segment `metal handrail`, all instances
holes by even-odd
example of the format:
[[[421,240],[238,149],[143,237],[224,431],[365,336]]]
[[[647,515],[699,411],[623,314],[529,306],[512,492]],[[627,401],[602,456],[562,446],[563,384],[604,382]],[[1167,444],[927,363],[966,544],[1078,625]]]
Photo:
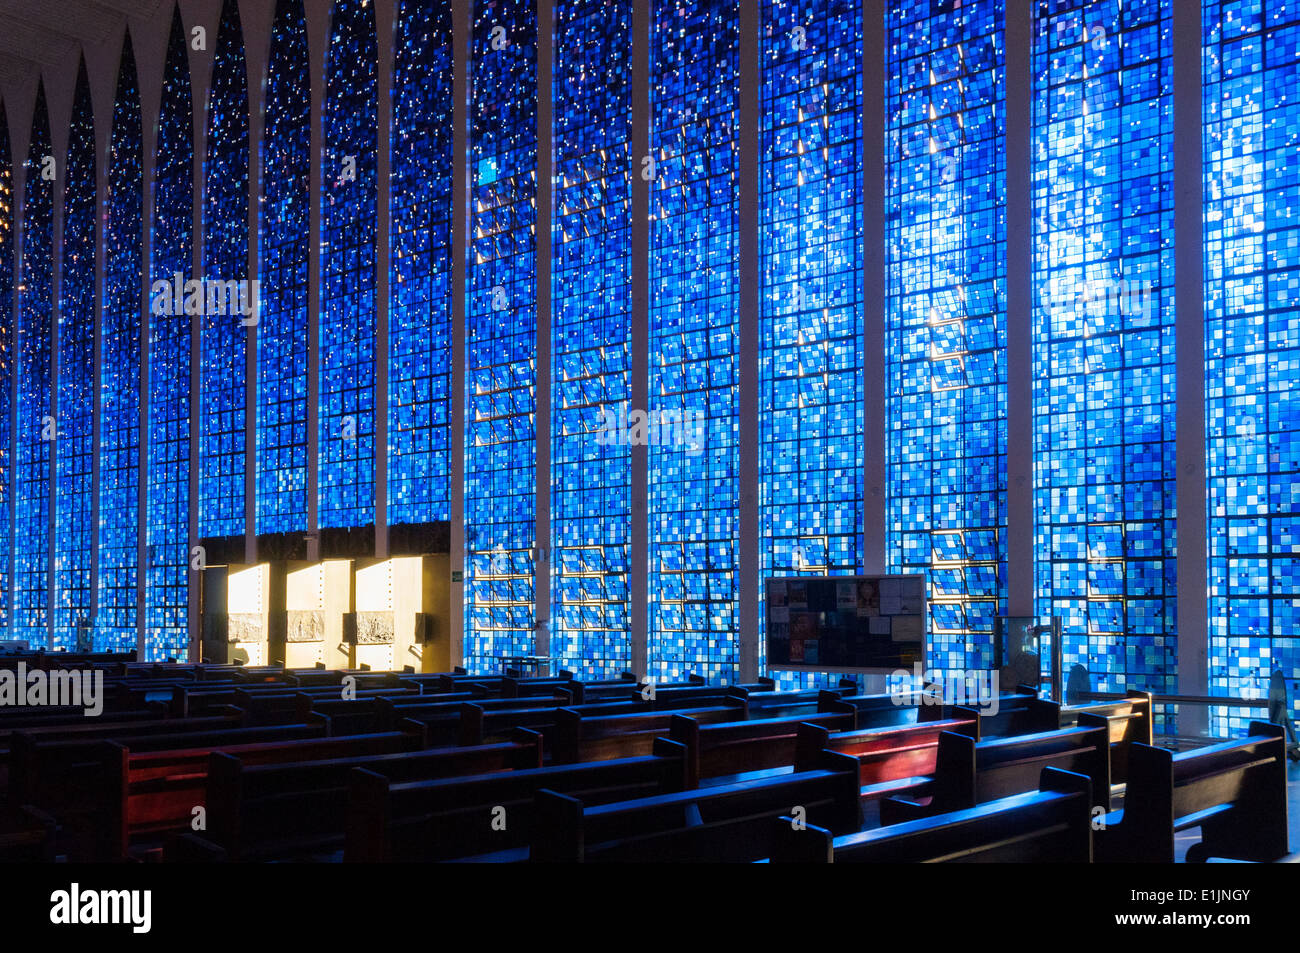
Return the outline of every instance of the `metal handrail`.
[[[1196,695],[1163,695],[1157,694],[1152,696],[1154,702],[1160,704],[1176,704],[1199,705],[1240,708],[1258,708],[1267,709],[1269,705],[1267,698],[1256,698],[1250,699],[1232,696]],[[1105,701],[1122,700],[1127,696],[1121,693],[1107,693],[1089,692],[1080,694],[1080,698],[1092,701]]]

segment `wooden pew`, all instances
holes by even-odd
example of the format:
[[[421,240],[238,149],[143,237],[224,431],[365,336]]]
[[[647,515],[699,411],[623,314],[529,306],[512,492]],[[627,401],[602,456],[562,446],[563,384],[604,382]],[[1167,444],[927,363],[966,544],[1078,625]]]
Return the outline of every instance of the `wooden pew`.
[[[523,708],[495,708],[476,702],[464,703],[459,710],[458,727],[458,744],[480,744],[506,737],[516,727],[528,727],[542,732],[549,753],[559,710],[569,707],[585,716],[641,714],[650,711],[672,711],[741,703],[744,697],[730,690],[709,689],[710,694],[690,693],[657,698],[653,701],[609,702],[581,705],[551,705]]]
[[[181,734],[198,734],[239,728],[245,726],[245,712],[226,706],[219,714],[189,719],[167,719],[157,718],[121,723],[96,719],[83,719],[80,723],[35,727],[13,732],[9,738],[9,768],[7,798],[11,806],[32,802],[32,793],[38,782],[40,763],[32,761],[31,753],[38,745],[58,742],[88,744],[110,738],[140,739],[153,736],[169,737]]]
[[[559,677],[567,677],[575,684],[581,684],[581,702],[589,702],[613,700],[630,700],[639,688],[639,680],[632,672],[624,671],[617,679],[584,681],[578,680],[575,673],[562,669]]]
[[[237,689],[234,694],[234,705],[248,712],[251,724],[273,724],[291,721],[300,721],[319,701],[324,707],[320,710],[325,711],[331,702],[343,702],[339,686],[328,686],[323,693],[318,689],[303,691],[288,689],[273,691]],[[339,732],[389,730],[389,726],[377,724],[379,717],[377,706],[381,699],[396,698],[418,699],[424,697],[417,693],[398,689],[369,689],[357,691],[355,698],[356,707],[338,728]]]
[[[1199,862],[1214,857],[1265,862],[1276,860],[1288,852],[1285,746],[1284,728],[1258,721],[1251,723],[1249,737],[1176,753],[1136,742],[1130,750],[1129,775],[1123,809],[1106,815],[1104,829],[1097,830],[1097,859],[1101,862],[1174,863],[1176,832],[1200,826],[1202,839],[1187,852],[1187,862]]]
[[[887,825],[969,808],[981,803],[1035,789],[1042,768],[1050,766],[1083,774],[1091,779],[1093,796],[1099,806],[1108,809],[1110,801],[1108,736],[1105,720],[1083,713],[1076,728],[1004,738],[987,739],[976,742],[973,738],[949,732],[940,733],[934,777],[880,802],[880,820]]]
[[[948,717],[940,705],[922,703],[926,700],[921,692],[889,693],[874,695],[852,695],[823,690],[819,695],[817,711],[821,713],[834,713],[853,712],[858,728],[891,727],[923,721],[938,721]]]
[[[1091,821],[1091,782],[1086,776],[1049,767],[1043,768],[1038,790],[991,801],[967,809],[864,832],[835,836],[831,831],[814,826],[799,828],[791,817],[784,817],[773,823],[774,849],[771,862],[838,863],[930,863],[953,862],[1091,863],[1093,856]]]
[[[208,769],[208,838],[235,860],[286,859],[338,848],[343,843],[346,826],[348,791],[354,769],[365,769],[398,783],[541,767],[542,742],[538,734],[521,728],[511,741],[484,746],[443,748],[391,754],[365,754],[269,764],[249,764],[234,751],[212,753]]]
[[[466,859],[525,860],[528,841],[538,833],[535,822],[539,792],[549,789],[580,794],[595,803],[679,790],[684,779],[684,758],[680,745],[659,738],[652,755],[571,765],[560,765],[455,779],[396,784],[375,772],[356,770],[349,800],[345,862]]]
[[[564,764],[628,757],[652,753],[655,738],[668,735],[673,717],[686,715],[702,723],[728,722],[746,718],[745,699],[737,698],[734,704],[675,710],[650,710],[628,714],[587,716],[579,709],[566,708],[557,710],[552,736],[551,754],[553,763]]]
[[[838,713],[802,715],[707,724],[685,715],[676,715],[670,722],[669,738],[686,746],[688,787],[695,788],[704,779],[775,769],[793,765],[800,724],[808,723],[820,725],[831,730],[851,730],[855,728],[853,712]]]
[[[860,823],[856,762],[842,755],[825,751],[822,769],[605,804],[586,803],[582,798],[550,790],[538,793],[529,859],[544,862],[748,862],[771,856],[774,846],[774,820],[797,806],[803,809],[801,819],[839,834],[858,830]]]
[[[104,824],[117,831],[106,860],[124,859],[133,842],[190,826],[195,807],[207,808],[210,760],[217,755],[232,757],[249,766],[364,755],[370,757],[418,751],[422,738],[413,732],[388,732],[363,735],[277,739],[260,742],[142,752],[131,750],[114,742],[104,742],[101,749],[102,767],[105,783],[103,799]]]
[[[576,703],[581,703],[581,684],[570,677],[548,677],[536,678],[514,677],[507,675],[501,679],[498,690],[501,696],[507,698],[516,698],[536,696],[550,696],[559,694],[558,689],[571,689],[576,692],[578,697],[569,696]]]
[[[286,670],[282,679],[290,688],[301,689],[315,687],[336,687],[341,690],[345,678],[350,678],[352,687],[358,690],[391,689],[397,688],[402,673],[390,671],[372,671],[368,669],[340,670],[328,670],[322,664],[313,669]]]
[[[843,698],[852,689],[845,687],[837,691],[831,690],[811,690],[784,692],[772,691],[755,693],[752,698],[748,698],[751,718],[771,718],[797,714],[816,714],[821,712],[822,698],[833,695]]]
[[[7,761],[13,734],[19,731],[31,732],[35,729],[46,728],[57,729],[91,725],[128,725],[141,722],[161,722],[166,713],[166,707],[160,703],[148,702],[140,710],[119,712],[105,712],[96,718],[88,718],[83,709],[54,708],[43,710],[14,711],[6,713],[9,717],[0,719],[0,763]]]
[[[15,814],[5,819],[0,831],[0,863],[46,863],[55,861],[54,846],[54,837],[57,827],[56,821],[47,813],[26,805]]]
[[[1144,744],[1150,746],[1154,744],[1153,699],[1150,692],[1127,691],[1125,700],[1059,707],[1056,727],[1064,728],[1076,725],[1081,714],[1086,713],[1106,719],[1110,742],[1111,784],[1121,784],[1127,782],[1129,753],[1133,744]]]
[[[394,699],[428,697],[413,693],[393,695],[389,690],[382,690],[383,694],[360,696],[347,700],[335,697],[324,697],[302,694],[297,697],[296,719],[300,720],[313,712],[329,716],[336,734],[370,733],[394,729],[388,727],[389,709],[386,704]]]
[[[15,771],[9,793],[10,808],[32,805],[52,814],[61,825],[61,840],[93,859],[113,860],[121,858],[120,832],[124,827],[128,791],[120,772],[113,771],[123,752],[189,752],[191,762],[206,756],[206,752],[221,746],[261,744],[327,738],[329,731],[328,720],[318,715],[310,723],[138,737],[122,736],[122,742],[107,740],[29,742],[20,734],[15,751]],[[182,771],[177,786],[183,790],[195,782]],[[186,814],[201,801],[191,801],[185,809]],[[159,757],[164,764],[170,755]]]
[[[423,712],[434,713],[457,710],[462,702],[472,702],[487,711],[502,709],[511,710],[546,707],[562,707],[570,703],[567,695],[501,697],[475,695],[471,691],[417,695],[384,696],[387,700],[385,707],[391,710],[390,718],[420,717]]]
[[[974,709],[980,712],[982,723],[980,737],[991,737],[1050,730],[1054,727],[1044,708],[1034,704],[1039,701],[1035,689],[1019,685],[1014,693],[999,695],[997,714],[968,702],[962,705],[941,704],[935,694],[924,691],[836,697],[832,692],[823,695],[819,705],[819,711],[846,711],[850,705],[856,710],[859,728],[896,726],[901,724],[950,719],[954,708]]]
[[[381,699],[376,702],[378,728],[392,730],[401,723],[410,721],[422,723],[429,747],[453,745],[478,745],[490,740],[506,740],[514,727],[545,728],[554,723],[554,711],[566,704],[562,697],[497,699],[463,698],[461,693],[455,693],[453,701],[433,700],[444,696],[419,696],[430,700],[408,699]],[[496,736],[488,739],[484,733],[484,722],[489,722]],[[517,718],[506,717],[504,713],[527,712]]]
[[[185,717],[204,713],[212,707],[224,704],[239,704],[241,699],[254,698],[263,707],[289,713],[294,710],[294,698],[300,694],[316,699],[342,699],[342,686],[321,686],[299,689],[280,683],[275,683],[244,685],[229,683],[174,684],[171,689],[171,712],[174,717]],[[420,694],[420,686],[399,686],[395,688],[369,688],[355,690],[354,698],[390,697],[399,698],[430,698],[434,696]],[[466,692],[462,697],[466,699],[476,697]]]
[[[855,758],[859,766],[860,784],[865,785],[932,775],[935,769],[940,734],[947,732],[963,735],[978,741],[979,720],[977,715],[972,709],[966,717],[892,727],[833,732],[821,725],[803,723],[798,726],[794,762],[794,770],[807,770],[817,763],[822,750],[832,750]]]
[[[1017,685],[1013,693],[1000,694],[996,711],[967,703],[964,707],[974,708],[980,712],[981,718],[980,738],[985,739],[1035,733],[1052,730],[1058,726],[1048,713],[1049,709],[1040,704],[1037,689],[1031,686]],[[950,706],[943,706],[944,717],[949,717]]]

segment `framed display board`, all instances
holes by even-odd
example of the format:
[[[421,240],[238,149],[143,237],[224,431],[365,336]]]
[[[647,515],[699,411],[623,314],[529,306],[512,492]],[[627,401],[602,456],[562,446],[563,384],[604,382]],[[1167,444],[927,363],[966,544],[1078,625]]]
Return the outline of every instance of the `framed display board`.
[[[910,671],[914,663],[924,662],[926,604],[924,575],[814,576],[773,577],[766,580],[766,632],[767,666],[770,670],[888,674],[901,668]]]

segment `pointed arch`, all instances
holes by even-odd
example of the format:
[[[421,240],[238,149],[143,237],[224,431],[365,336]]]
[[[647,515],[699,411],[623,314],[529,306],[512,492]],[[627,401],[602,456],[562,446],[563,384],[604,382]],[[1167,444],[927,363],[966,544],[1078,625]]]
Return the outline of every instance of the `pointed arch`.
[[[78,71],[65,168],[64,207],[57,349],[58,372],[57,415],[59,434],[56,457],[53,648],[76,649],[78,630],[89,625],[92,611],[91,586],[94,539],[93,508],[94,398],[95,257],[99,225],[96,214],[97,186],[95,124],[86,66],[83,58]]]
[[[151,282],[148,357],[148,470],[145,529],[148,557],[145,573],[144,651],[147,661],[183,656],[187,644],[190,387],[190,316],[175,306],[175,283],[190,280],[193,261],[193,190],[194,182],[193,109],[186,35],[178,8],[173,15],[166,57],[155,156],[150,278]]]
[[[50,472],[55,422],[51,414],[51,367],[53,264],[53,219],[56,172],[43,82],[38,87],[31,128],[24,186],[20,303],[16,354],[18,379],[13,492],[14,508],[13,636],[36,646],[48,645]]]
[[[311,98],[306,27],[301,0],[278,0],[271,41],[266,87],[265,124],[261,145],[263,200],[259,235],[262,303],[258,332],[257,367],[255,530],[260,534],[303,533],[307,528],[307,458],[308,380],[305,354],[308,337],[310,200]]]
[[[376,251],[378,122],[377,44],[373,5],[363,0],[334,0],[326,61],[321,190],[321,291],[319,329],[318,445],[319,449],[318,523],[322,530],[363,528],[374,524],[376,336]]]
[[[139,468],[142,292],[142,146],[140,100],[135,61],[129,31],[125,35],[119,68],[108,157],[103,313],[101,319],[99,486],[99,544],[97,552],[97,599],[94,646],[97,651],[134,651],[138,640]]]
[[[532,654],[535,647],[536,446],[537,264],[537,11],[531,0],[475,3],[471,48],[470,103],[471,248],[467,273],[464,496],[465,539],[464,654],[470,670],[488,671],[495,657]]]
[[[219,27],[209,96],[207,153],[205,165],[203,211],[204,229],[203,272],[208,280],[241,281],[248,280],[248,241],[249,111],[244,47],[237,0],[225,0]],[[245,533],[246,359],[248,328],[240,314],[204,314],[201,329],[199,452],[199,537],[240,537]]]
[[[387,517],[389,525],[416,524],[448,519],[450,498],[451,250],[453,131],[451,4],[446,0],[401,0],[397,15],[392,101],[389,317]]]

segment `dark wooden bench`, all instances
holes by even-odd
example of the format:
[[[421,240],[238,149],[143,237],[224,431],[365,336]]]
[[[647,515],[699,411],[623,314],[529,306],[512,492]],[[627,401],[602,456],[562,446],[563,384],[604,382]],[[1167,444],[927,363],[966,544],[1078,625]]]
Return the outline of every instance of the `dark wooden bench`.
[[[738,703],[743,697],[728,690],[709,689],[710,694],[676,694],[651,701],[609,702],[569,706],[548,704],[536,707],[514,708],[496,708],[475,702],[462,704],[457,722],[458,740],[460,744],[480,744],[504,738],[517,727],[528,727],[542,732],[549,753],[559,710],[569,708],[587,717],[639,714],[649,711],[663,712]],[[417,720],[427,720],[424,715],[416,715]]]
[[[800,725],[805,723],[821,725],[831,730],[851,730],[856,728],[852,711],[704,724],[686,715],[677,715],[670,722],[669,737],[687,747],[688,787],[697,787],[702,780],[793,766]]]
[[[498,688],[499,695],[506,698],[518,698],[536,696],[550,696],[563,693],[561,689],[571,693],[568,697],[577,704],[581,702],[581,684],[570,677],[540,677],[536,678],[516,677],[508,675],[501,679]]]
[[[257,724],[272,724],[289,721],[299,721],[320,702],[322,713],[333,703],[346,704],[338,686],[328,686],[323,693],[319,688],[302,691],[294,689],[259,690],[237,689],[234,693],[234,705],[248,712],[250,722]],[[355,707],[351,709],[334,707],[338,712],[351,712],[344,721],[349,722],[346,727],[340,723],[339,732],[389,730],[390,726],[378,724],[380,717],[378,704],[384,699],[397,698],[419,699],[425,697],[415,692],[398,689],[367,689],[357,691],[352,703]]]
[[[946,716],[941,705],[923,704],[924,696],[922,692],[889,693],[873,695],[857,695],[823,690],[819,695],[817,711],[825,713],[853,712],[858,728],[892,727],[924,721],[942,721]]]
[[[679,790],[684,780],[684,757],[679,745],[659,738],[652,755],[572,765],[560,765],[454,779],[395,784],[373,771],[355,771],[349,803],[345,861],[449,860],[470,858],[520,861],[527,858],[527,844],[537,832],[536,805],[541,790],[574,792],[593,802],[603,802]]]
[[[192,683],[174,684],[171,689],[171,711],[174,717],[185,717],[204,713],[213,707],[223,704],[240,704],[240,699],[255,698],[263,706],[289,712],[294,710],[293,697],[304,695],[316,699],[342,699],[342,686],[319,686],[297,689],[281,682],[251,685]],[[399,686],[392,688],[373,688],[357,689],[352,696],[358,699],[381,697],[433,697],[421,694],[420,686]],[[467,699],[473,697],[469,692],[461,696]]]
[[[1249,737],[1177,753],[1139,743],[1131,746],[1127,787],[1122,810],[1106,815],[1104,828],[1096,831],[1097,859],[1103,862],[1173,863],[1175,859],[1175,833],[1199,826],[1203,839],[1187,851],[1187,862],[1199,862],[1214,857],[1265,862],[1277,860],[1288,852],[1285,746],[1284,728],[1259,721],[1250,723]]]
[[[703,724],[735,721],[746,717],[746,700],[737,698],[733,704],[674,710],[656,710],[614,715],[585,715],[581,710],[568,708],[558,710],[552,732],[551,756],[554,763],[563,764],[645,755],[653,750],[654,739],[668,735],[673,717],[686,715]]]
[[[538,793],[529,859],[544,862],[749,862],[770,856],[774,846],[774,820],[799,808],[802,820],[839,834],[858,830],[860,823],[856,762],[842,755],[825,751],[821,769],[599,805],[552,789]]]
[[[125,813],[128,794],[123,778],[111,768],[120,762],[123,752],[188,752],[191,762],[222,746],[261,744],[325,738],[329,733],[328,719],[316,715],[310,723],[273,726],[240,727],[213,731],[194,731],[171,735],[120,736],[122,741],[102,740],[28,742],[22,734],[16,738],[14,775],[9,794],[11,807],[34,805],[55,817],[60,825],[60,842],[76,852],[79,859],[120,859],[122,846],[119,833],[126,827]],[[187,805],[186,814],[202,800]],[[178,780],[177,786],[184,789],[187,780]]]
[[[783,692],[774,690],[754,693],[752,697],[744,690],[749,703],[750,716],[754,718],[771,718],[797,714],[816,714],[821,712],[822,698],[831,695],[845,697],[850,690],[847,686],[837,691],[821,689]]]
[[[354,768],[366,769],[396,783],[483,774],[541,767],[541,738],[534,732],[522,729],[508,742],[480,746],[443,748],[386,754],[373,753],[269,764],[249,764],[234,751],[213,753],[208,768],[208,839],[221,847],[232,860],[289,859],[341,848],[346,828],[348,792]]]
[[[1042,704],[1036,689],[1032,686],[1018,685],[1013,692],[999,695],[995,711],[991,705],[987,708],[972,704],[968,701],[963,707],[972,708],[980,712],[981,720],[980,737],[986,739],[1044,732],[1058,727]],[[952,706],[946,705],[941,708],[944,717],[948,717]]]
[[[772,824],[775,848],[771,862],[840,863],[930,863],[953,862],[1088,863],[1093,859],[1091,820],[1091,782],[1086,776],[1049,767],[1042,770],[1038,791],[1009,796],[962,810],[864,832],[835,836],[832,831],[814,826],[801,827],[785,816]]]
[[[640,684],[638,679],[633,673],[625,671],[617,679],[585,681],[578,680],[575,673],[563,670],[559,673],[562,678],[569,678],[573,684],[581,686],[576,701],[589,702],[612,700],[630,700],[637,693]]]
[[[283,680],[289,687],[297,689],[313,687],[336,687],[341,690],[345,679],[351,679],[350,685],[357,690],[382,689],[392,689],[397,687],[403,673],[391,671],[372,671],[368,669],[334,670],[326,669],[322,664],[313,669],[285,670]]]
[[[43,710],[5,713],[10,716],[0,720],[0,763],[7,760],[12,737],[15,732],[46,728],[57,729],[92,725],[125,725],[142,722],[160,722],[166,714],[166,707],[160,703],[148,702],[137,710],[120,712],[106,712],[94,718],[88,718],[82,708],[67,709],[62,707]]]
[[[393,690],[379,690],[380,694],[367,695],[349,699],[315,696],[304,694],[298,696],[296,716],[299,720],[312,712],[329,716],[336,734],[370,733],[395,729],[390,727],[390,709],[387,704],[395,699],[428,697],[412,692],[408,694],[393,694]]]
[[[505,740],[514,727],[543,728],[554,723],[554,712],[567,703],[563,697],[479,698],[464,698],[462,693],[454,693],[451,701],[440,695],[403,699],[388,698],[375,701],[377,728],[390,731],[405,720],[423,723],[428,745],[435,747],[461,744],[472,745],[483,744],[488,740]],[[490,739],[485,736],[485,723],[494,731],[494,737]],[[516,712],[526,713],[515,717]]]
[[[104,823],[118,831],[110,851],[118,855],[107,859],[124,858],[133,843],[190,826],[196,806],[207,809],[210,761],[214,756],[232,757],[249,766],[364,755],[372,757],[420,750],[420,736],[407,731],[336,737],[279,738],[266,741],[154,751],[133,751],[110,740],[101,746],[105,783],[103,799]]]
[[[53,817],[45,812],[30,806],[26,806],[6,817],[0,823],[0,863],[46,863],[55,861],[54,840],[57,824]]]
[[[963,705],[944,704],[933,692],[921,690],[873,695],[837,695],[828,692],[821,697],[819,711],[846,711],[851,706],[857,713],[857,721],[860,728],[897,726],[902,724],[951,719],[954,708],[973,709],[980,712],[982,722],[981,738],[1049,730],[1054,727],[1045,709],[1034,705],[1039,700],[1035,689],[1019,685],[1014,693],[999,695],[996,713],[967,702]]]
[[[968,717],[890,727],[833,732],[821,725],[803,723],[798,726],[794,763],[794,770],[806,770],[817,762],[822,750],[832,750],[855,758],[859,764],[860,784],[867,785],[888,781],[929,776],[935,769],[940,734],[947,731],[976,739],[979,724],[977,715],[972,711]]]
[[[1153,698],[1150,692],[1128,691],[1125,700],[1059,707],[1055,727],[1065,728],[1078,724],[1079,716],[1086,713],[1106,720],[1110,742],[1111,781],[1113,785],[1127,782],[1129,754],[1133,744],[1144,744],[1150,746],[1154,744]]]
[[[246,724],[245,712],[227,706],[218,713],[197,718],[181,719],[154,718],[121,722],[87,719],[73,724],[32,727],[11,733],[8,739],[9,753],[9,767],[7,799],[12,806],[31,802],[31,793],[38,781],[39,763],[24,757],[38,745],[57,742],[88,744],[111,738],[141,739],[152,736],[172,736],[180,734],[213,732],[240,728]]]
[[[1108,809],[1110,801],[1108,734],[1103,720],[1084,713],[1076,728],[1011,737],[980,740],[950,732],[940,733],[934,777],[880,801],[881,823],[888,825],[968,808],[995,799],[1034,790],[1044,766],[1085,774],[1091,780],[1093,796],[1098,806]]]

